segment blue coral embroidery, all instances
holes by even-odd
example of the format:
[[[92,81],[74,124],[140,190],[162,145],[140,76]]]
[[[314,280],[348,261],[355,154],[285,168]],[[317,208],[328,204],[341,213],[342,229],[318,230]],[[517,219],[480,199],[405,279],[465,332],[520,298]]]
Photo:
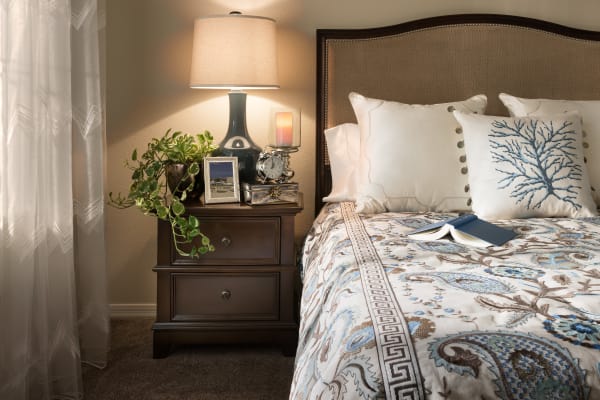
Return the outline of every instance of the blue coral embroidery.
[[[574,315],[552,315],[552,319],[548,319],[544,321],[544,327],[549,333],[562,340],[578,345],[600,350],[600,322]]]
[[[514,199],[516,204],[521,204],[528,209],[541,208],[547,199],[553,198],[568,204],[578,210],[582,206],[577,200],[577,196],[582,187],[583,165],[576,151],[577,132],[570,121],[564,121],[560,124],[547,123],[536,120],[518,120],[496,120],[492,122],[492,128],[489,134],[491,154],[494,169],[499,172],[501,177],[498,181],[498,189],[507,189],[510,197]]]
[[[346,346],[346,351],[353,352],[359,350],[364,346],[374,341],[374,332],[372,326],[367,326],[351,334],[347,341]]]
[[[422,249],[428,251],[450,254],[464,253],[468,251],[466,247],[458,244],[444,241],[435,241],[433,242],[418,242],[415,244]]]
[[[562,232],[557,236],[561,239],[570,240],[575,240],[582,239],[584,236],[584,234],[580,232]]]
[[[406,273],[401,275],[400,279],[404,281],[423,281],[431,280],[430,277],[439,279],[454,287],[471,292],[489,294],[502,294],[511,293],[515,290],[510,286],[500,281],[486,277],[473,274],[448,272],[433,272],[429,273]]]
[[[500,265],[498,266],[493,266],[485,269],[485,272],[496,276],[512,278],[523,279],[536,279],[546,274],[544,271],[526,267],[518,266],[512,266]]]
[[[475,331],[446,336],[433,341],[429,346],[430,356],[437,366],[462,376],[469,375],[477,378],[486,371],[492,373],[498,398],[531,400],[538,399],[587,399],[590,389],[585,382],[585,372],[580,368],[577,360],[572,357],[567,349],[536,335],[513,332],[495,332]]]
[[[404,218],[396,218],[393,220],[407,227],[414,229],[416,229],[426,225],[432,223],[432,221],[420,218],[408,217]]]
[[[579,264],[574,262],[569,258],[567,253],[561,252],[552,252],[550,253],[545,253],[539,254],[534,257],[534,261],[542,267],[548,269],[564,269],[575,268],[579,267]]]
[[[600,217],[585,217],[587,218],[582,218],[583,221],[593,224],[598,225],[600,225]]]

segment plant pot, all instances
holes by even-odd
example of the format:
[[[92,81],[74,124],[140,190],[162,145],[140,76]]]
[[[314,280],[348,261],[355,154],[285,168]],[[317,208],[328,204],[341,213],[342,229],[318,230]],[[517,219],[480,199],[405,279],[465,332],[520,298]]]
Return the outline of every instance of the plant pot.
[[[187,172],[188,165],[181,163],[175,163],[166,165],[166,172],[167,184],[171,193],[180,197],[182,189],[186,188],[190,184],[191,178],[189,177],[182,181]],[[192,191],[187,194],[187,199],[198,199],[204,193],[205,185],[204,186],[203,167],[201,162],[200,165],[200,170],[196,176],[194,177],[195,181]],[[177,190],[178,187],[181,190]]]

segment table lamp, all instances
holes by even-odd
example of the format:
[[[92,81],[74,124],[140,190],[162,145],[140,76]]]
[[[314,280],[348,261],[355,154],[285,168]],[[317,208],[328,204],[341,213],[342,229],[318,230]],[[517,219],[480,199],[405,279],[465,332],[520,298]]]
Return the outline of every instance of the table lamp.
[[[261,150],[252,140],[248,133],[246,123],[246,96],[245,89],[279,89],[278,81],[276,51],[275,21],[269,18],[245,15],[235,11],[228,15],[203,17],[195,20],[190,81],[190,88],[207,89],[229,89],[229,126],[225,137],[219,145],[218,154],[225,156],[236,156],[238,160],[240,182],[254,182],[256,178],[256,162]]]

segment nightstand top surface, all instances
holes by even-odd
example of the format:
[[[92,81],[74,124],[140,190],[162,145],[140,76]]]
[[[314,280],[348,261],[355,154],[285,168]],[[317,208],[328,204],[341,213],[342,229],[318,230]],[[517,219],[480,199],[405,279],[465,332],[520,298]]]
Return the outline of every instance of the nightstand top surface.
[[[303,210],[303,198],[302,193],[299,193],[299,200],[298,204],[293,203],[258,205],[251,206],[243,202],[210,204],[204,204],[202,200],[189,202],[185,202],[187,212],[197,215],[204,215],[219,214],[226,212],[231,215],[254,215],[258,216],[263,215],[274,215],[297,214]]]

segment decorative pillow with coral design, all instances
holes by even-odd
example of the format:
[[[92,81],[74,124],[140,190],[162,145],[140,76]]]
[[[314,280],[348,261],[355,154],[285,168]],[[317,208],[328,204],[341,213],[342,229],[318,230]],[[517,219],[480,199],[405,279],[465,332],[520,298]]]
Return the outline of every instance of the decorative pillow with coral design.
[[[498,219],[537,217],[587,217],[596,215],[596,207],[591,194],[587,170],[584,162],[580,116],[576,111],[553,116],[516,118],[476,115],[455,111],[454,115],[463,128],[469,180],[473,211],[481,218],[493,220]]]
[[[502,102],[507,108],[511,115],[516,117],[553,115],[564,112],[573,111],[579,112],[583,119],[582,127],[584,154],[590,180],[592,194],[598,206],[600,206],[600,100],[594,100],[579,101],[571,100],[529,99],[516,97],[502,92],[499,97]]]

